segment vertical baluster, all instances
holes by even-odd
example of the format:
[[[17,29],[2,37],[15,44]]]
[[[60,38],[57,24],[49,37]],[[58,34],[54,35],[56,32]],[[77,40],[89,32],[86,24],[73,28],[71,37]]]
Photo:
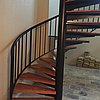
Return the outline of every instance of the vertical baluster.
[[[15,56],[14,60],[15,72],[14,70],[15,74],[14,72],[15,80],[17,78],[16,75],[16,63],[17,51],[17,43],[15,46]]]
[[[11,49],[11,65],[10,78],[10,95],[9,93],[10,97],[9,95],[10,99],[12,99],[13,91],[13,87],[14,79],[13,81],[14,73],[14,44]]]
[[[57,35],[56,37],[57,33],[56,30],[57,32],[57,17],[55,20],[55,32],[54,37],[55,35],[54,42],[54,48],[55,50],[55,45],[56,41],[57,37],[56,39]]]
[[[93,10],[97,9],[96,8],[95,4],[94,6],[93,4]],[[94,19],[93,17],[92,22],[95,22],[95,18]],[[92,28],[92,33],[95,29],[96,28]]]
[[[51,49],[51,28],[52,22],[50,20],[50,34],[49,39],[50,37],[49,42],[49,52]]]
[[[87,22],[89,22],[90,18],[88,18]],[[90,10],[90,5],[89,8],[88,10]],[[87,31],[88,33],[88,29],[87,27]]]
[[[95,10],[95,4],[94,6],[93,4],[94,8],[93,10]],[[96,18],[93,18],[93,23],[95,19]]]
[[[98,16],[97,22],[99,22],[99,18]]]
[[[39,42],[40,40],[39,47],[39,58],[41,54],[41,24],[40,26],[40,37]]]
[[[99,21],[99,16],[97,21],[98,23]],[[99,11],[100,9],[100,3],[99,5]]]
[[[37,45],[37,27],[35,30],[35,45],[34,49],[35,47],[34,54],[34,59],[36,59],[36,52],[37,48],[36,50],[37,46],[36,43]]]
[[[99,5],[99,11],[100,9],[100,3]]]
[[[17,76],[18,76],[20,68],[20,39],[18,42],[18,58],[17,71]]]
[[[21,72],[23,68],[23,37],[22,35],[21,46]]]
[[[97,22],[99,22],[99,18],[98,16]]]
[[[29,59],[29,63],[31,64],[32,52],[32,30],[30,30],[30,51],[29,56],[30,54]]]
[[[25,66],[26,68],[27,60],[27,34],[26,32],[26,37],[25,48]]]
[[[84,18],[83,17],[82,22],[84,22]],[[85,7],[83,7],[83,10],[85,10]],[[84,30],[85,29],[82,29],[82,33]]]
[[[78,22],[81,20],[77,19],[77,23]],[[79,11],[80,9],[81,8],[76,9]],[[78,31],[78,29],[74,29],[77,31]],[[73,28],[72,30],[74,30]]]
[[[46,28],[46,23],[44,24],[45,26],[45,33],[44,44],[44,53],[45,55],[46,47],[46,39],[47,31],[46,33],[47,26]]]

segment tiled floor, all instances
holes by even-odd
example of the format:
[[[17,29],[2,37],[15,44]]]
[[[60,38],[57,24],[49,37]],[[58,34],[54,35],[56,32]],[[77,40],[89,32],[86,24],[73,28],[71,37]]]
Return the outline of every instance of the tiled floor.
[[[70,66],[66,64],[65,65],[65,70],[64,81],[63,96],[63,100],[100,100],[100,70],[95,69],[81,68],[74,66]]]

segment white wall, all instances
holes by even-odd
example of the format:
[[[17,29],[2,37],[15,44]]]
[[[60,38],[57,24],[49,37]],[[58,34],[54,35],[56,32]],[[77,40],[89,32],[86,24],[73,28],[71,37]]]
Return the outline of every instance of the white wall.
[[[10,56],[9,58],[10,52],[10,47],[12,43],[16,37],[17,36],[26,29],[39,21],[38,18],[40,17],[41,21],[44,18],[44,17],[47,18],[48,12],[47,14],[48,6],[47,1],[49,0],[46,0],[46,2],[42,3],[42,7],[40,6],[39,1],[40,0],[0,0],[0,100],[8,100],[6,99],[7,95],[8,81],[9,74],[9,70],[8,70],[10,66],[9,67],[10,61]],[[43,13],[39,13],[39,9],[43,10],[44,11]],[[43,14],[44,12],[44,16],[43,16],[40,14]],[[45,1],[43,0],[42,0],[42,2]],[[41,15],[42,17],[42,19],[41,19]],[[38,16],[39,14],[39,17],[36,16]],[[47,5],[47,9],[46,7]],[[37,12],[38,10],[38,14]]]
[[[3,37],[0,40],[0,51],[10,42],[13,40],[11,38],[15,37],[15,33],[16,35],[16,36],[23,31],[28,27],[33,24],[34,21],[32,20],[35,19],[35,16],[33,16],[35,12],[34,13],[34,9],[36,9],[34,3],[35,2],[37,1],[33,0],[20,0],[22,1],[18,0],[0,0],[0,37]],[[5,36],[6,34],[6,38]]]
[[[35,23],[34,18],[35,20],[35,13],[34,9],[36,9],[35,6],[35,2],[37,1],[33,0],[0,0],[0,93],[1,91],[0,96],[0,100],[6,100],[8,81],[8,70],[10,66],[9,65],[8,66],[9,62],[8,56],[10,51],[10,46],[12,42],[16,37],[17,36],[27,28]]]
[[[49,7],[49,1],[51,0],[37,0],[38,5],[37,8],[37,12],[38,10],[36,21],[37,19],[37,23],[44,21],[46,19],[48,19],[48,15],[49,11],[48,13]]]
[[[59,14],[59,1],[61,0],[49,0],[49,17],[52,17],[58,14]]]

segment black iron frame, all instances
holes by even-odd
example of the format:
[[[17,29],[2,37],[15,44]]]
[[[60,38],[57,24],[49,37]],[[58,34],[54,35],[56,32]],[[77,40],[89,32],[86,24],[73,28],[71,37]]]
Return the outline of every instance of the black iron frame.
[[[65,35],[64,37],[65,33],[66,26],[65,17],[65,0],[60,0],[60,4],[59,15],[59,24],[58,28],[59,26],[58,32],[58,36],[57,51],[57,56],[56,71],[56,95],[55,100],[62,100],[63,85],[63,81],[64,67],[64,49],[65,45],[64,47],[65,39]]]
[[[29,66],[38,59],[44,55],[52,51],[56,48],[55,45],[57,34],[58,26],[57,26],[59,18],[59,15],[57,15],[53,17],[40,23],[36,25],[31,27],[25,31],[20,35],[19,35],[13,43],[11,49],[11,68],[10,72],[11,70],[10,79],[10,95],[9,93],[10,100],[12,100],[13,92],[15,85],[20,76],[28,66]],[[47,45],[46,37],[48,37],[49,41],[49,46],[47,51],[46,49],[46,43]],[[54,41],[53,42],[54,45],[51,49],[51,38],[54,37]],[[37,45],[37,40],[39,37],[39,45]],[[34,44],[34,51],[32,55],[33,48],[32,50],[33,47],[32,47]],[[33,37],[35,38],[33,44]],[[50,25],[52,24],[54,27],[54,28]],[[27,55],[27,53],[28,51],[29,52],[28,54],[30,55]],[[42,39],[44,35],[44,39],[42,40]],[[43,50],[41,53],[42,48]],[[38,55],[37,53],[38,51]],[[24,59],[24,63],[23,61]],[[24,65],[24,69],[23,67]],[[41,43],[42,42],[42,45]]]
[[[66,22],[67,15],[65,10],[67,9],[65,3],[67,2],[64,0],[60,0],[60,2],[59,15],[58,15],[40,23],[34,26],[33,26],[25,31],[20,35],[17,37],[13,44],[11,48],[11,64],[10,87],[10,100],[12,100],[13,90],[15,85],[17,81],[20,76],[29,65],[38,59],[42,56],[54,50],[55,48],[55,42],[56,38],[58,40],[57,45],[57,53],[56,70],[56,93],[55,100],[62,100],[63,81],[64,67],[64,55],[65,39],[65,35],[67,27]],[[49,29],[49,35],[48,33],[49,41],[49,49],[50,50],[46,51],[46,46],[45,48],[46,42],[47,28]],[[41,44],[42,38],[41,38],[43,34],[42,31],[42,27],[43,25],[44,37],[44,43],[43,41],[44,49],[42,53],[41,54],[41,49],[42,45]],[[35,39],[34,50],[34,56],[32,60],[32,52],[33,38],[32,38],[35,33]],[[36,38],[37,40],[37,33],[39,33],[39,48],[37,49]],[[52,22],[54,19],[54,23],[55,22],[53,26],[55,27],[53,32],[55,33],[52,36]],[[51,47],[51,41],[53,36],[54,38],[54,45],[52,49]],[[29,50],[29,58],[27,58],[27,53]],[[23,59],[24,61],[24,69],[23,66]],[[23,57],[24,53],[25,51],[25,57]],[[37,57],[37,50],[38,52],[39,53]],[[48,28],[47,26],[48,22],[49,23]],[[25,49],[24,46],[24,41],[25,43]],[[20,69],[22,71],[19,73]],[[56,22],[59,20],[59,23]],[[29,40],[29,45],[28,42],[28,38]],[[95,29],[91,30],[94,31]],[[33,29],[35,32],[34,34]],[[57,26],[58,23],[58,27]],[[58,32],[57,31],[58,28]],[[58,33],[58,35],[56,34]],[[94,8],[95,10],[95,7]],[[94,22],[94,19],[93,20]]]

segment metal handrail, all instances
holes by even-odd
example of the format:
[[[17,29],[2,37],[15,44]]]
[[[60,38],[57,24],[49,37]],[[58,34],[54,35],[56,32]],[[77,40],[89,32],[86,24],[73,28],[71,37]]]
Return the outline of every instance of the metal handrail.
[[[57,42],[54,40],[58,39],[56,37],[57,36],[59,15],[57,15],[40,23],[36,25],[29,28],[17,37],[13,43],[11,49],[11,64],[10,85],[10,100],[12,100],[12,98],[14,87],[16,83],[20,76],[29,65],[38,59],[42,56],[50,52],[56,48],[55,43]],[[53,35],[54,37],[52,37]],[[49,47],[48,45],[49,43]]]

